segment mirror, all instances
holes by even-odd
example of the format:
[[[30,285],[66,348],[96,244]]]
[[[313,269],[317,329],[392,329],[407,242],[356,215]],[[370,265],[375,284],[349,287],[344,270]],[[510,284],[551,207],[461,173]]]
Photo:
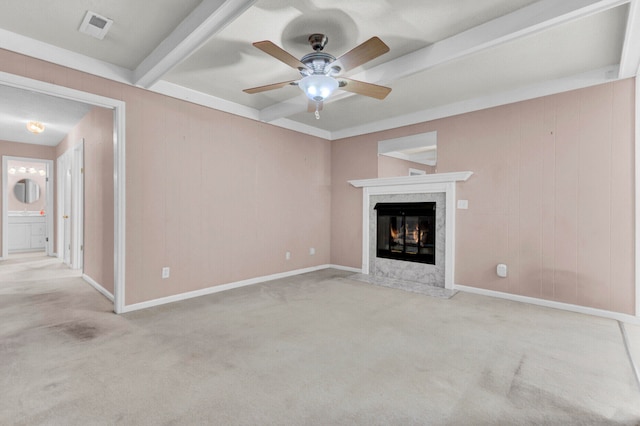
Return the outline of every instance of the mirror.
[[[383,140],[378,142],[378,177],[389,177],[436,173],[437,151],[437,131],[418,134],[393,139]]]
[[[30,204],[35,202],[39,200],[40,196],[40,187],[37,182],[31,179],[22,179],[15,183],[14,189],[14,193],[17,199],[21,202],[26,204]]]

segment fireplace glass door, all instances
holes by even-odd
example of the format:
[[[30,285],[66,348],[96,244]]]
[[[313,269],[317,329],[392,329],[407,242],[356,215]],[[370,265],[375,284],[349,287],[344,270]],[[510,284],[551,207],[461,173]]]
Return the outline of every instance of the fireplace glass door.
[[[435,234],[436,202],[421,202],[419,203],[378,203],[375,207],[377,214],[377,257],[431,264],[435,264]]]

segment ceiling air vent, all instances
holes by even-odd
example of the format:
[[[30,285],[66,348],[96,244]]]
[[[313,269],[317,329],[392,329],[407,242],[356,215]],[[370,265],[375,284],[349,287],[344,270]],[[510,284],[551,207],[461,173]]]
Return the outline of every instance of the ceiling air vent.
[[[79,29],[80,32],[87,34],[96,38],[102,40],[106,34],[113,23],[113,20],[110,19],[90,11],[87,12]]]

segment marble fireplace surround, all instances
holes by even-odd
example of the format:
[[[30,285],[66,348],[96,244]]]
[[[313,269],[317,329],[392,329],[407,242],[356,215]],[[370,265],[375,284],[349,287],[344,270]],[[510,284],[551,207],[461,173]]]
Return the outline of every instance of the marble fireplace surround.
[[[452,290],[454,286],[455,248],[455,232],[456,182],[465,182],[473,173],[469,171],[386,178],[356,180],[348,181],[352,186],[363,189],[363,211],[362,274],[370,274],[371,263],[376,261],[374,252],[372,260],[370,257],[372,250],[371,240],[375,234],[370,231],[375,216],[371,213],[376,203],[388,199],[407,201],[430,200],[432,199],[440,204],[443,197],[445,205],[437,208],[440,212],[444,209],[445,247],[440,256],[444,255],[444,288]],[[441,271],[433,271],[434,276],[441,275]],[[436,253],[436,262],[441,264]],[[415,272],[419,272],[419,265]],[[407,264],[412,262],[401,262]]]

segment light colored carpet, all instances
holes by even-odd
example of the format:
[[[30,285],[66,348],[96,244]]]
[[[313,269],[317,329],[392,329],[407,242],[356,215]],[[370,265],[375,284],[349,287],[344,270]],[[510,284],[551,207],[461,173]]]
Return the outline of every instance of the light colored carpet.
[[[27,261],[7,274],[0,265],[0,424],[37,425],[161,425],[210,424],[219,425],[425,425],[545,424],[554,425],[640,425],[640,396],[617,322],[609,320],[461,293],[448,300],[353,281],[345,271],[327,270],[238,289],[120,316],[112,315],[110,302],[77,277],[68,277],[57,261],[49,265],[48,279],[42,268],[30,267]],[[638,342],[640,328],[629,327],[630,340]]]

